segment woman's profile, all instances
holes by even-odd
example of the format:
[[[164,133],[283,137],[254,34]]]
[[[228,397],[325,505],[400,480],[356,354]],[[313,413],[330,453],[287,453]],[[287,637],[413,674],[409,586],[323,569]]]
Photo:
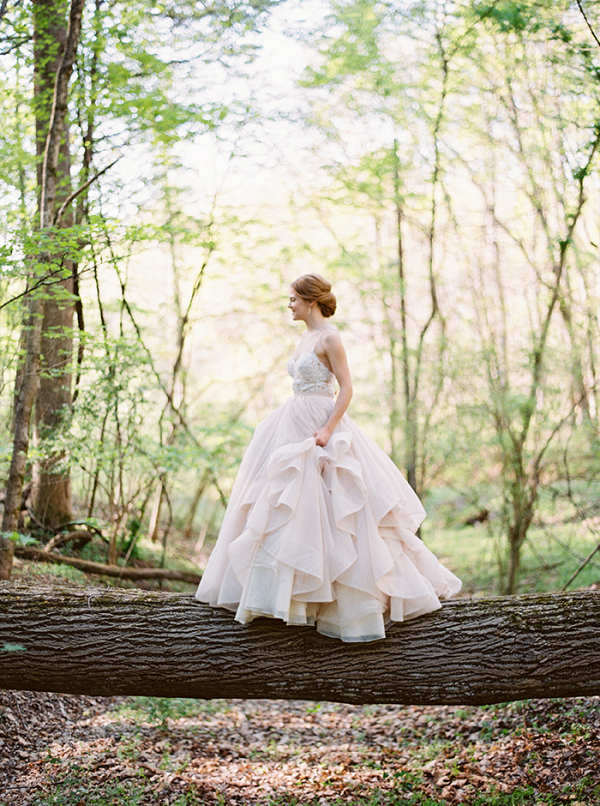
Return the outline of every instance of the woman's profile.
[[[426,514],[417,496],[389,457],[345,414],[352,396],[352,380],[340,334],[328,321],[337,308],[330,283],[317,274],[307,274],[291,283],[289,305],[293,319],[307,326],[287,367],[292,379],[294,395],[268,416],[257,428],[239,469],[219,536],[195,596],[199,601],[234,611],[242,624],[266,616],[284,620],[288,625],[314,625],[322,634],[351,643],[384,639],[387,622],[404,621],[440,608],[440,598],[448,598],[460,591],[461,581],[438,561],[415,534]]]

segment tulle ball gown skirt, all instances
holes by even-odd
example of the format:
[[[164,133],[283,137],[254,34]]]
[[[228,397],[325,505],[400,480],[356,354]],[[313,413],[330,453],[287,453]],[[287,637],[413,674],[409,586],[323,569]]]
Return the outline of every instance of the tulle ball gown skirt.
[[[425,515],[418,497],[387,455],[345,414],[326,447],[318,447],[312,434],[326,423],[334,403],[328,394],[296,394],[260,423],[242,461],[219,536],[195,596],[199,601],[234,611],[239,622],[246,623],[257,617],[275,617],[291,625],[315,625],[318,632],[350,643],[384,639],[386,622],[404,621],[440,608],[440,598],[448,598],[460,591],[461,581],[443,566],[415,534]]]

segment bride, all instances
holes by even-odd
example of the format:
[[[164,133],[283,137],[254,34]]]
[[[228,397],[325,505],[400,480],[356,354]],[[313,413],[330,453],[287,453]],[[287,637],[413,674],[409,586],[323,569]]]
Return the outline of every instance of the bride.
[[[373,641],[384,638],[387,623],[406,620],[440,608],[439,598],[448,598],[460,591],[461,581],[438,561],[415,534],[426,514],[418,498],[392,461],[346,414],[352,395],[352,382],[345,350],[338,331],[328,321],[337,308],[330,283],[317,274],[307,274],[291,283],[289,305],[293,320],[304,322],[307,327],[286,367],[292,379],[294,395],[259,424],[243,458],[219,535],[196,594],[199,601],[234,611],[242,624],[264,616],[282,619],[289,625],[314,625],[322,634],[349,642]]]

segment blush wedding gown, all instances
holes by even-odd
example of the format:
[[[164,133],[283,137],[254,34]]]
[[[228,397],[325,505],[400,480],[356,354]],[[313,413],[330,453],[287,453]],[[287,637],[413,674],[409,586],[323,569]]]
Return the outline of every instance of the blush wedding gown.
[[[235,618],[244,624],[264,615],[284,620],[289,625],[315,625],[319,633],[351,643],[384,639],[386,623],[410,619],[441,608],[439,598],[448,598],[459,592],[462,582],[439,562],[415,534],[426,514],[418,498],[389,457],[345,414],[325,447],[318,447],[312,434],[326,423],[334,404],[334,376],[312,349],[287,362],[295,394],[260,423],[243,458],[219,535],[196,594],[197,600],[236,612]]]

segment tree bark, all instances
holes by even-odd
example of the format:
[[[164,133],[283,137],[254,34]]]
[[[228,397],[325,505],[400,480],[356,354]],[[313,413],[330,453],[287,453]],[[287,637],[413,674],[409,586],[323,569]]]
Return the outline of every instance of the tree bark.
[[[14,412],[13,450],[5,494],[2,532],[12,532],[17,530],[20,511],[29,444],[29,427],[32,409],[39,382],[41,327],[43,308],[42,300],[30,295],[28,302],[29,306],[29,315],[24,328],[26,332],[24,339],[26,346],[26,353],[24,359],[24,367],[20,375],[20,385]],[[5,544],[11,542],[2,537],[1,550],[0,579],[9,579],[12,565],[12,550]]]
[[[7,537],[0,535],[0,580],[5,580],[10,579],[12,568],[14,553],[14,543]]]
[[[43,448],[44,442],[68,423],[72,405],[71,382],[72,351],[73,347],[72,333],[74,304],[72,300],[59,299],[60,288],[68,293],[72,292],[72,277],[61,281],[59,288],[54,289],[45,302],[41,349],[42,359],[40,383],[35,405],[35,424],[38,443]],[[37,519],[45,526],[55,527],[73,520],[70,475],[69,471],[59,467],[64,455],[60,453],[43,456],[36,464],[34,476],[34,490],[32,506]]]
[[[33,289],[29,296],[29,319],[25,326],[28,330],[26,338],[27,348],[25,359],[26,369],[17,374],[17,383],[20,383],[15,414],[15,427],[13,450],[6,491],[2,531],[16,531],[29,445],[29,429],[33,404],[39,385],[41,354],[41,337],[44,302]],[[41,230],[50,230],[56,223],[54,219],[56,198],[59,191],[58,170],[60,149],[67,111],[69,81],[72,73],[81,27],[81,20],[85,0],[71,0],[69,22],[62,59],[56,73],[52,107],[41,175],[39,209]],[[12,566],[12,553],[4,538],[0,542],[0,578],[9,578]],[[50,255],[44,251],[38,257],[39,265],[31,270],[33,276],[40,271],[40,267],[49,260]]]
[[[362,703],[445,704],[481,704],[524,699],[600,694],[600,592],[579,592],[448,602],[441,610],[411,622],[391,626],[387,639],[368,644],[347,644],[322,636],[308,627],[288,627],[280,621],[263,619],[246,626],[235,622],[232,613],[198,604],[190,595],[92,589],[55,589],[0,583],[0,644],[20,645],[22,649],[0,653],[0,688],[96,695],[145,695],[170,697],[300,699]]]
[[[54,221],[56,210],[71,194],[69,130],[66,112],[66,95],[81,22],[72,18],[78,2],[71,5],[70,23],[71,31],[66,30],[69,4],[66,0],[35,0],[33,4],[34,20],[34,75],[38,193],[42,226],[57,224],[61,228],[73,226],[72,210],[67,209],[59,222]],[[42,359],[40,383],[35,404],[35,425],[37,442],[41,445],[58,430],[69,416],[72,404],[71,371],[73,344],[72,332],[74,311],[73,284],[73,262],[66,254],[55,254],[52,258],[63,267],[47,290],[42,327]],[[58,468],[63,455],[43,455],[34,468],[33,510],[38,520],[49,527],[72,521],[70,474],[66,470]]]

